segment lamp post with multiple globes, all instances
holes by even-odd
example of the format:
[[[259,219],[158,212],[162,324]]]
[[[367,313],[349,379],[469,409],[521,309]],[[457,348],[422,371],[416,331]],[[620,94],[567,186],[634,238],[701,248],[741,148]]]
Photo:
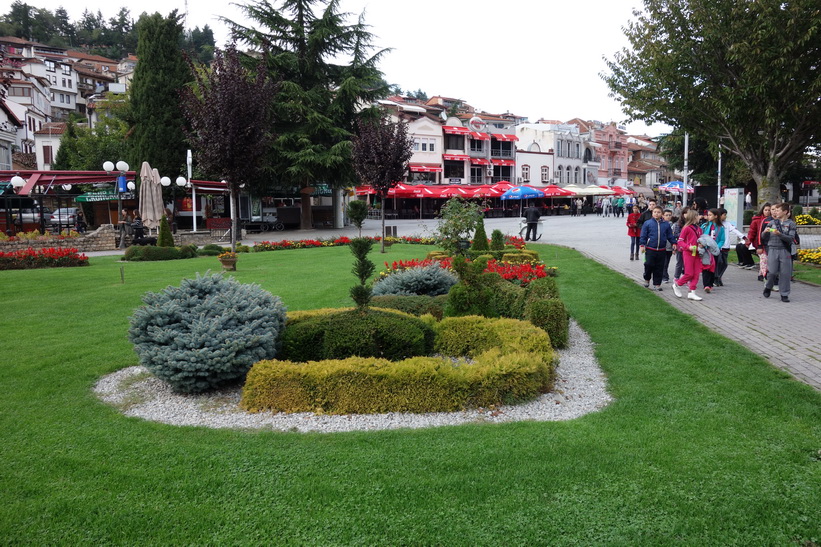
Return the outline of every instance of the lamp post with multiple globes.
[[[114,172],[115,168],[119,173],[115,185],[118,201],[118,223],[120,230],[119,249],[125,249],[125,225],[123,221],[122,193],[128,190],[132,190],[136,187],[133,182],[126,182],[126,173],[129,169],[129,165],[125,161],[119,160],[116,165],[109,161],[104,162],[103,169],[108,173]]]

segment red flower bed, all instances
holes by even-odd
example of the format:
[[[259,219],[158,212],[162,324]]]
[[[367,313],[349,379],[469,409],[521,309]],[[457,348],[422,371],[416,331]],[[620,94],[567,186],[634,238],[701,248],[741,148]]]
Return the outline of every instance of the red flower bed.
[[[489,260],[484,272],[493,272],[498,273],[505,279],[523,286],[535,279],[548,276],[545,265],[543,264],[518,264]],[[452,269],[452,256],[440,259],[416,259],[395,261],[391,263],[385,262],[387,270],[380,273],[383,277],[392,273],[408,269],[429,266],[437,263],[443,268],[448,269]]]
[[[88,266],[88,257],[84,254],[80,254],[76,248],[46,248],[39,250],[29,249],[10,252],[0,252],[0,270],[33,269],[38,268]]]

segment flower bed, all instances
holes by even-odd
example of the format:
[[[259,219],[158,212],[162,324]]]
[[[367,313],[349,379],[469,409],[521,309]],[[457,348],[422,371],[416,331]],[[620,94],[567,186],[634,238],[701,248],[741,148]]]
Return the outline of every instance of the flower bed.
[[[21,241],[61,241],[69,239],[75,239],[81,236],[76,230],[64,230],[59,234],[54,234],[48,233],[42,234],[37,230],[33,231],[25,232],[20,232],[13,236],[9,236],[4,233],[0,232],[0,241],[6,241],[10,242]]]
[[[32,248],[10,252],[0,252],[0,270],[13,270],[58,267],[88,266],[88,257],[83,254],[79,254],[77,248],[48,248],[36,250]]]
[[[810,215],[806,214],[802,214],[796,216],[795,220],[797,225],[821,225],[821,220]]]
[[[333,239],[286,240],[274,242],[266,241],[257,243],[253,246],[254,252],[270,251],[290,249],[325,247],[342,246],[350,244],[351,239],[343,236]],[[385,238],[386,242],[428,245],[436,244],[433,238],[425,238],[417,237],[403,236],[401,237],[389,237]],[[375,242],[381,242],[381,237],[371,237],[370,239]]]
[[[536,279],[548,276],[556,277],[557,267],[548,267],[544,264],[514,263],[493,260],[489,260],[483,272],[493,272],[498,273],[505,279],[523,286]],[[420,268],[432,265],[437,263],[443,268],[452,270],[453,257],[444,257],[440,259],[416,259],[395,261],[391,263],[385,262],[386,270],[380,271],[380,277],[386,277],[394,273],[412,268]]]
[[[821,265],[821,247],[814,249],[798,249],[798,258],[800,262],[805,263],[812,264]]]

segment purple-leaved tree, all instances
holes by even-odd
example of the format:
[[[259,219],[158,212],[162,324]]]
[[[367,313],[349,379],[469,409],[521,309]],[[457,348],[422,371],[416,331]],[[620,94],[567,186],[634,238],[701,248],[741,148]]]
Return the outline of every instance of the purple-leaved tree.
[[[188,125],[186,133],[198,163],[204,171],[227,181],[233,211],[239,211],[237,200],[241,185],[250,184],[258,177],[263,160],[270,147],[271,136],[268,129],[271,125],[271,98],[279,86],[269,78],[264,62],[260,62],[254,71],[244,68],[237,48],[232,43],[225,51],[216,50],[214,64],[209,68],[195,65],[188,60],[195,78],[192,86],[182,90],[182,106]],[[232,221],[231,248],[236,251],[236,235],[239,231],[239,220],[235,215]]]
[[[374,120],[360,120],[357,125],[357,133],[353,139],[353,162],[355,171],[362,183],[372,186],[381,200],[381,222],[382,228],[381,253],[385,252],[384,238],[385,228],[385,200],[390,189],[395,187],[403,178],[407,171],[408,162],[412,154],[412,140],[408,134],[406,123],[392,121],[384,112],[380,117]]]

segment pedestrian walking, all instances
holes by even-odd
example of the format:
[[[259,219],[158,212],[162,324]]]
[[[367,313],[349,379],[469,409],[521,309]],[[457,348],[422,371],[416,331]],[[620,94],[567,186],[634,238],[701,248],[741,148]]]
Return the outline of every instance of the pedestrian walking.
[[[671,228],[671,233],[673,236],[673,242],[668,242],[665,248],[665,259],[662,274],[662,283],[669,283],[669,264],[672,258],[675,248],[675,244],[678,238],[678,233],[673,231],[674,224],[672,211],[669,209],[665,209],[662,216],[665,222],[669,224]]]
[[[772,220],[771,213],[771,204],[766,201],[761,207],[757,215],[752,218],[747,237],[751,244],[755,247],[755,251],[759,258],[759,271],[758,280],[763,282],[767,274],[767,257],[766,250],[761,239],[761,235],[767,223]]]
[[[695,292],[702,269],[702,262],[699,252],[701,245],[697,242],[702,233],[697,223],[700,215],[696,210],[690,209],[684,215],[684,226],[677,242],[677,251],[683,255],[684,265],[684,273],[679,279],[673,281],[672,286],[675,296],[681,298],[683,294],[680,288],[686,284],[690,287],[687,299],[695,301],[704,300]]]
[[[662,291],[661,286],[667,245],[674,245],[678,242],[673,236],[669,222],[663,219],[663,209],[659,206],[655,206],[651,213],[651,218],[642,225],[640,236],[640,248],[645,255],[644,270],[644,286],[648,288],[652,276],[653,290]]]
[[[628,229],[627,233],[630,238],[630,260],[638,260],[640,247],[639,244],[639,240],[641,233],[641,227],[639,224],[640,215],[638,205],[633,205],[632,212],[628,215],[626,223]]]
[[[744,243],[746,236],[738,230],[734,224],[727,220],[728,211],[723,208],[718,208],[719,221],[724,231],[724,239],[723,243],[720,247],[720,253],[715,275],[715,286],[721,287],[724,286],[723,281],[723,275],[727,268],[728,264],[729,252],[732,246],[731,242],[733,238],[739,239],[740,244],[746,251],[746,247]]]
[[[721,249],[724,244],[725,232],[720,221],[718,209],[713,208],[707,211],[707,221],[701,225],[702,234],[708,237],[714,241],[718,249]],[[702,281],[705,292],[709,294],[716,285],[715,280],[721,258],[720,250],[715,258],[709,260],[709,264],[704,264],[702,270]]]
[[[768,275],[763,294],[768,299],[777,281],[782,302],[790,302],[791,280],[793,269],[792,255],[797,229],[796,223],[789,218],[791,206],[787,203],[779,203],[772,206],[771,211],[773,218],[768,227],[762,235],[762,241],[767,246],[768,266]]]
[[[536,241],[537,237],[537,229],[539,220],[541,216],[541,212],[538,208],[531,204],[524,212],[524,215],[527,225],[525,241],[529,241],[531,240]]]

